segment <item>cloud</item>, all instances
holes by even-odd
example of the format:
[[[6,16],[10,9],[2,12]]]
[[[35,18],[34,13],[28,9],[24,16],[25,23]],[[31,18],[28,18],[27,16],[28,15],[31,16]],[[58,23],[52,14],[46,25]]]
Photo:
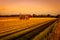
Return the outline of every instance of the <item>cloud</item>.
[[[17,14],[21,13],[26,14],[26,13],[33,14],[31,13],[42,14],[46,14],[47,13],[56,15],[56,14],[60,12],[59,9],[60,11],[60,5],[59,1],[55,0],[56,1],[52,0],[48,1],[49,0],[0,0],[0,13],[4,15],[5,14],[9,14],[7,15],[12,14]]]

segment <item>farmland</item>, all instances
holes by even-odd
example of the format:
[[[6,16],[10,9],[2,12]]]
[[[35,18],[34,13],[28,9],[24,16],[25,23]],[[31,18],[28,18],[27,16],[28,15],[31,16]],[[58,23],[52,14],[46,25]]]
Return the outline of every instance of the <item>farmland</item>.
[[[39,25],[43,24],[47,24],[45,23],[58,19],[56,18],[31,18],[27,20],[25,19],[26,20],[22,20],[17,17],[1,17],[0,20],[0,36],[2,36],[8,34],[13,33],[17,31],[23,30],[24,29],[29,29],[26,31],[28,31],[34,29],[34,28],[31,27],[33,27],[37,26],[39,23]],[[28,28],[32,28],[33,29],[30,29]],[[12,38],[14,36],[13,34]],[[16,33],[15,36],[17,35]],[[43,26],[42,25],[42,27],[43,27]],[[10,36],[9,35],[9,37],[10,37]]]
[[[31,27],[40,23],[42,23],[46,21],[49,21],[57,19],[55,18],[31,18],[28,20],[21,20],[18,18],[3,18],[1,19],[0,17],[0,36],[4,34],[4,33],[7,34],[5,32],[9,33],[12,32],[19,30],[20,30]]]

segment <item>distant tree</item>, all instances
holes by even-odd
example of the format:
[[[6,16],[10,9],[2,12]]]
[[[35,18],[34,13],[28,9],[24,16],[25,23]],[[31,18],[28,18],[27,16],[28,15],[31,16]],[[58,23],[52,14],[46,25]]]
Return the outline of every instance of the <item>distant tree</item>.
[[[33,14],[33,17],[37,17],[37,15],[35,14]]]
[[[48,13],[47,17],[51,17],[50,13],[49,15]]]
[[[60,15],[55,16],[58,18],[60,18]]]
[[[43,15],[40,16],[43,17]]]

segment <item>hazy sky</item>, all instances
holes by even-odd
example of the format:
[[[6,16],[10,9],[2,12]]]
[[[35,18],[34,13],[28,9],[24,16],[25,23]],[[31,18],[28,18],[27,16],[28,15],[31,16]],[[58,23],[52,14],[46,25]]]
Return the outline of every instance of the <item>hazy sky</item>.
[[[33,13],[38,14],[50,14],[55,15],[59,14],[60,10],[60,0],[0,0],[0,15],[4,14],[2,15],[9,14],[20,14],[18,13],[25,14],[35,14]]]

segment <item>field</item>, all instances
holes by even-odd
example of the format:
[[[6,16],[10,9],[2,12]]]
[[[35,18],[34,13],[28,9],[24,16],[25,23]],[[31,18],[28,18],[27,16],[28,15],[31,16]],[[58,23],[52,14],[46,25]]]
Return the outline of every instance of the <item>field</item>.
[[[51,37],[50,36],[50,40],[60,40],[60,19],[59,19],[56,24],[56,27]]]
[[[20,30],[28,28],[41,23],[48,21],[55,20],[57,18],[31,18],[28,20],[20,20],[20,19],[16,17],[17,18],[13,17],[15,18],[11,17],[7,18],[3,17],[5,18],[0,18],[0,36],[6,34],[17,31],[18,30]]]

